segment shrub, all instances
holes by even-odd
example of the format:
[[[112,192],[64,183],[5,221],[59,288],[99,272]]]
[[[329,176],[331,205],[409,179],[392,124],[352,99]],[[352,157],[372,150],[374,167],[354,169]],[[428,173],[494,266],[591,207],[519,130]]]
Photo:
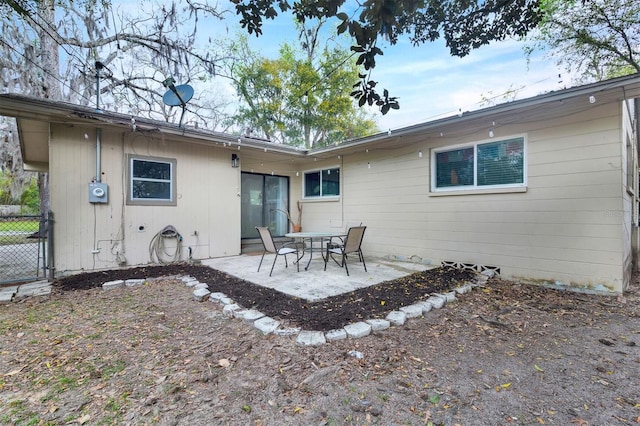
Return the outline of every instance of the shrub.
[[[24,212],[30,214],[39,214],[39,204],[40,204],[38,183],[36,178],[31,178],[29,185],[23,192],[21,196],[20,203],[23,207]]]

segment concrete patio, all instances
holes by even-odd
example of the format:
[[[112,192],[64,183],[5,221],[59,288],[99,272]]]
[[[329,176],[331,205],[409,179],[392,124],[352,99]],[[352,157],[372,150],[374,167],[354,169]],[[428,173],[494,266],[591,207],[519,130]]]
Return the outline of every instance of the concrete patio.
[[[203,260],[202,264],[256,284],[277,290],[283,293],[313,301],[348,292],[382,282],[399,278],[415,272],[431,269],[436,266],[405,260],[387,259],[366,257],[367,273],[361,263],[354,260],[348,263],[350,275],[348,277],[345,270],[332,261],[327,264],[327,270],[324,272],[324,261],[319,257],[314,257],[310,264],[309,269],[305,270],[308,260],[306,256],[301,260],[300,272],[296,272],[296,265],[292,263],[293,258],[289,255],[289,265],[286,269],[283,257],[278,258],[271,277],[269,275],[274,255],[269,254],[265,256],[260,272],[256,272],[260,261],[261,253],[253,253],[236,256]]]

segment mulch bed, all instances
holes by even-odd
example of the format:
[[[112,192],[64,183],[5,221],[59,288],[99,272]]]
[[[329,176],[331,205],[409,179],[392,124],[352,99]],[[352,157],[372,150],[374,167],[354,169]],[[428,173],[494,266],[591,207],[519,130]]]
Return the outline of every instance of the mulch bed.
[[[450,291],[466,282],[474,279],[475,273],[471,271],[462,271],[449,267],[441,267],[411,274],[402,278],[385,282],[348,293],[313,302],[291,296],[229,275],[223,272],[204,266],[184,263],[152,266],[78,274],[57,280],[52,284],[57,291],[85,290],[100,287],[104,282],[121,279],[135,279],[157,277],[169,277],[179,275],[189,275],[209,285],[210,291],[223,293],[245,308],[250,308],[258,310],[270,317],[287,322],[291,326],[297,326],[306,330],[327,331],[340,328],[348,324],[372,318],[383,318],[389,312],[425,299],[436,293],[444,293]]]

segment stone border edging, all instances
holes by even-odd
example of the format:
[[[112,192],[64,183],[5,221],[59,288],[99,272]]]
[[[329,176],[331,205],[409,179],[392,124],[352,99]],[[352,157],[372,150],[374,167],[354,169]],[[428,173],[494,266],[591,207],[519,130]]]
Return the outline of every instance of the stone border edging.
[[[371,319],[346,325],[342,328],[331,330],[327,332],[304,330],[298,327],[281,327],[281,322],[268,316],[257,310],[244,308],[222,293],[209,291],[208,284],[199,282],[196,278],[189,276],[176,276],[141,279],[116,280],[103,283],[102,287],[105,291],[119,288],[136,286],[151,281],[171,279],[177,279],[181,281],[189,288],[193,288],[192,298],[199,303],[208,300],[222,306],[222,315],[227,318],[238,318],[258,329],[264,335],[273,334],[279,336],[296,336],[296,344],[304,346],[318,346],[331,341],[342,340],[348,338],[359,338],[367,336],[374,332],[385,330],[393,326],[404,325],[407,319],[421,317],[433,309],[439,309],[456,299],[456,295],[464,294],[476,287],[484,284],[496,274],[492,271],[485,271],[477,275],[476,282],[469,282],[449,292],[442,294],[435,294],[424,300],[388,313],[384,319]]]
[[[38,296],[47,296],[51,294],[52,288],[51,284],[47,281],[35,281],[27,283],[9,285],[0,287],[0,305],[7,304],[25,299],[29,297]]]

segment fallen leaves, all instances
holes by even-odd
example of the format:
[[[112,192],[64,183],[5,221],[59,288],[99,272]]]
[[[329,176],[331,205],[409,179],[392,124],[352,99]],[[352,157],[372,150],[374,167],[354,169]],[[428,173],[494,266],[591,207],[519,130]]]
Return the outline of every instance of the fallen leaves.
[[[511,383],[509,382],[507,383],[506,383],[496,386],[495,389],[498,392],[502,391],[500,390],[505,390],[510,388],[511,387]]]
[[[332,342],[318,349],[296,346],[295,339],[259,335],[246,322],[224,319],[216,306],[194,305],[183,286],[153,284],[112,295],[94,291],[55,295],[40,308],[54,319],[47,323],[25,321],[0,338],[4,349],[0,354],[2,392],[32,396],[1,414],[16,424],[26,424],[35,412],[41,424],[108,424],[117,419],[134,424],[255,424],[316,424],[320,416],[328,424],[364,424],[396,422],[400,424],[570,424],[582,419],[596,426],[620,418],[620,424],[635,424],[639,407],[634,388],[639,355],[628,343],[637,331],[637,303],[626,304],[635,317],[611,316],[589,298],[578,302],[572,294],[493,281],[487,294],[476,288],[450,306],[399,327],[361,339]],[[502,414],[506,401],[516,399],[523,404],[522,412]],[[375,299],[376,306],[390,307],[391,300],[386,296]],[[296,313],[295,304],[277,306],[279,312]],[[592,398],[594,381],[605,379],[609,386],[597,386],[598,394]],[[604,337],[616,344],[614,350],[606,349],[598,339]],[[348,356],[350,349],[365,355],[361,361]],[[497,320],[512,327],[495,327],[484,319]],[[366,306],[367,295],[358,295],[353,300]],[[3,315],[19,317],[23,312],[15,309]],[[14,343],[17,330],[27,336]],[[550,400],[559,410],[549,411]],[[233,280],[235,288],[243,284]],[[572,386],[570,393],[562,386]]]
[[[409,358],[411,360],[418,363],[422,363],[423,361],[419,358],[412,355],[410,355]]]
[[[578,425],[579,426],[587,426],[588,424],[589,423],[585,420],[581,418],[576,418],[571,420],[571,423],[574,423]]]
[[[79,423],[77,424],[83,425],[91,420],[91,416],[88,414],[86,414],[67,423],[68,424]]]
[[[26,369],[26,365],[24,365],[17,369],[15,369],[9,372],[4,374],[5,377],[8,377],[13,376],[20,373],[25,367]]]

